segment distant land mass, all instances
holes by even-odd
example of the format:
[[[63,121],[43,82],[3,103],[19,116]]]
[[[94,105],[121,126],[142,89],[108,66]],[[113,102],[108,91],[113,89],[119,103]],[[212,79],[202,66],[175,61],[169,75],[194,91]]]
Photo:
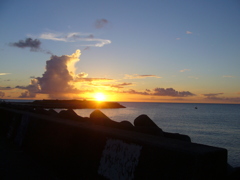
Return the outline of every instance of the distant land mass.
[[[36,108],[44,108],[63,109],[101,109],[118,108],[126,108],[120,104],[116,102],[107,102],[101,101],[103,102],[96,101],[78,100],[36,100],[32,102],[11,102],[14,104],[18,105],[22,105],[31,107]]]

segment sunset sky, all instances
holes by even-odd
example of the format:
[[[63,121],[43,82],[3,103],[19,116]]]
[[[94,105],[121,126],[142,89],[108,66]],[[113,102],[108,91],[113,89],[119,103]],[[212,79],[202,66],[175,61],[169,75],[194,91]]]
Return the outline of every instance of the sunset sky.
[[[1,0],[0,8],[0,99],[80,99],[95,100],[95,93],[104,93],[106,101],[174,102],[191,103],[240,103],[240,0],[234,0],[43,0],[39,1],[31,0]]]

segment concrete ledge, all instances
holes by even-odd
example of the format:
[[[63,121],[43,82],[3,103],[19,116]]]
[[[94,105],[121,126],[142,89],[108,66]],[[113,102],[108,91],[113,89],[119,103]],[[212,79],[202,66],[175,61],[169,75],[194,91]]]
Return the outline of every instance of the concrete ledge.
[[[47,166],[62,179],[71,179],[75,178],[92,179],[188,179],[221,179],[227,175],[227,150],[225,149],[160,137],[140,133],[101,126],[86,122],[76,122],[33,113],[0,107],[0,113],[1,117],[0,126],[1,135],[16,143],[26,152],[39,162]]]

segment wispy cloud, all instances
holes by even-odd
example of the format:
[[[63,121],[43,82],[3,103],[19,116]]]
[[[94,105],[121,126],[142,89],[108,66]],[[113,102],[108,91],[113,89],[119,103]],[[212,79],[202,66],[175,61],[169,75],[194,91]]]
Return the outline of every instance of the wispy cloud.
[[[5,93],[1,91],[0,92],[0,98],[3,98],[5,95]]]
[[[111,41],[106,39],[95,38],[93,34],[89,33],[73,32],[69,33],[44,33],[39,36],[40,39],[51,40],[55,41],[70,42],[91,42],[91,43],[83,45],[80,46],[95,47],[103,47],[103,46],[111,43]]]
[[[234,76],[228,75],[224,75],[223,78],[234,78]]]
[[[192,76],[188,76],[188,78],[195,79],[199,79],[199,77]]]
[[[10,87],[11,86],[3,87],[0,86],[0,90],[10,90],[14,89]]]
[[[225,93],[210,93],[206,94],[201,94],[207,98],[215,98],[215,97],[223,94]]]
[[[190,31],[186,31],[186,34],[192,34],[194,33]]]
[[[176,38],[176,40],[180,40],[182,38]]]
[[[146,95],[150,95],[148,92],[144,91],[137,91],[133,89],[130,89],[126,91],[122,91],[122,93],[133,94]]]
[[[151,78],[151,77],[154,78],[162,78],[162,77],[155,75],[146,75],[132,74],[134,75],[125,74],[124,80],[125,79],[136,79]]]
[[[89,75],[88,74],[84,72],[80,72],[82,73],[77,74],[75,78],[85,78]]]
[[[113,79],[103,78],[76,78],[75,77],[74,82],[98,82],[96,81],[100,82],[98,81],[104,82],[109,81],[113,81]]]
[[[239,103],[240,101],[240,97],[220,97],[218,96],[225,94],[223,93],[210,93],[208,94],[201,94],[206,98],[204,99],[212,100],[221,101],[228,102],[232,102]]]
[[[98,29],[105,27],[109,22],[107,19],[97,19],[95,22],[95,27]]]
[[[0,73],[0,75],[7,75],[12,73]]]
[[[123,82],[125,83],[113,84],[108,84],[107,86],[111,87],[112,88],[119,88],[117,89],[121,88],[125,88],[125,86],[131,86],[134,84],[132,83],[127,83]]]
[[[194,96],[196,95],[188,91],[176,91],[175,89],[171,88],[155,88],[152,90],[147,89],[144,91],[138,91],[131,89],[127,91],[123,91],[123,93],[134,94],[146,95],[157,96],[161,96],[178,97],[183,97]]]
[[[178,71],[181,72],[192,71],[189,69],[184,69],[182,70]]]

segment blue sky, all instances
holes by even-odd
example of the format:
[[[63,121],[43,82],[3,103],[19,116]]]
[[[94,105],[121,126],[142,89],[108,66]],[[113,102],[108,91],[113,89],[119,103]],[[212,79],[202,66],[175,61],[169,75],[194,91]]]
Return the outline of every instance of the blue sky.
[[[2,98],[81,98],[92,99],[95,92],[103,92],[108,96],[107,100],[128,101],[186,102],[240,103],[240,34],[240,2],[236,0],[225,1],[221,0],[198,0],[194,1],[186,0],[181,1],[175,0],[141,0],[135,1],[123,0],[119,1],[109,0],[92,0],[84,1],[70,0],[66,1],[60,0],[45,0],[41,1],[25,0],[3,0],[0,4],[0,20],[1,24],[0,33],[0,94]],[[67,73],[68,79],[58,71],[54,71],[56,76],[64,80],[54,82],[53,74],[46,73],[46,60],[52,60],[52,54],[57,58],[75,53],[78,48],[81,52],[79,59],[71,63],[75,68],[71,73],[69,68]],[[26,43],[28,38],[41,44],[31,51],[31,45]],[[56,84],[44,90],[44,84]],[[25,45],[20,47],[20,41]],[[65,86],[59,82],[65,82]],[[44,81],[49,78],[50,82]],[[60,66],[53,64],[56,68]]]

